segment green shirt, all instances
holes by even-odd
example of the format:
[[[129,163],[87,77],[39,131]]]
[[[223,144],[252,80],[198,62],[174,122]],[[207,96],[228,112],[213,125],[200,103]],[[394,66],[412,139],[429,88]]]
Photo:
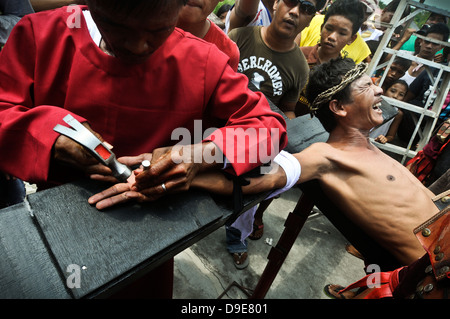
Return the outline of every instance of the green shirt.
[[[415,42],[418,36],[412,35],[411,36],[403,45],[400,49],[400,50],[404,50],[408,51],[415,52]],[[443,49],[442,49],[436,53],[436,55],[441,54],[443,53]]]
[[[233,29],[228,35],[237,45],[240,51],[240,61],[238,67],[238,72],[245,74],[248,78],[257,88],[260,91],[277,106],[282,99],[285,102],[296,102],[300,95],[301,90],[305,86],[309,73],[309,68],[305,58],[299,47],[295,46],[292,50],[285,52],[280,52],[270,49],[264,42],[261,36],[261,25],[254,27],[244,27]]]

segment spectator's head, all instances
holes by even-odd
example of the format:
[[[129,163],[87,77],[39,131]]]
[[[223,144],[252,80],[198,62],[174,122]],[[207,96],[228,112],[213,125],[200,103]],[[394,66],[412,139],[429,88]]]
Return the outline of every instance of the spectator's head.
[[[385,80],[382,87],[386,87],[386,85],[389,85],[397,80],[403,76],[407,71],[411,65],[411,61],[403,58],[401,57],[396,57],[392,63],[390,68],[388,69],[387,74]]]
[[[107,52],[126,63],[136,64],[146,61],[148,57],[164,43],[173,31],[176,25],[180,11],[187,0],[151,0],[153,1],[141,0],[130,1],[122,0],[86,0],[92,16],[98,27],[102,36],[102,44]]]
[[[324,127],[326,131],[330,132],[334,130],[342,118],[348,124],[358,129],[367,131],[383,122],[383,117],[379,105],[381,101],[382,89],[372,83],[371,79],[365,72],[367,68],[367,64],[363,63],[356,65],[352,59],[340,57],[318,65],[311,71],[308,83],[306,89],[306,98],[311,102],[311,112],[316,115]]]
[[[228,13],[228,11],[230,11],[232,7],[232,5],[228,4],[224,4],[217,10],[216,14],[219,18],[220,19],[224,22],[225,22],[226,17]]]
[[[364,16],[365,16],[364,20],[367,20],[368,16],[369,17],[375,12],[378,7],[378,0],[360,0],[360,1],[364,6]]]
[[[385,96],[393,98],[398,100],[403,101],[408,91],[408,85],[406,81],[402,80],[396,80],[390,85],[384,93]]]
[[[432,12],[428,18],[426,22],[426,24],[430,25],[438,23],[442,23],[447,24],[448,20],[448,18],[447,16]]]
[[[325,0],[275,0],[273,8],[274,16],[269,28],[275,31],[277,37],[281,39],[294,39],[304,28],[308,26],[310,22],[318,10],[318,6],[325,4]]]
[[[326,13],[324,19],[324,26],[330,17],[341,16],[352,23],[351,35],[356,35],[361,26],[364,21],[364,14],[365,6],[358,0],[337,0],[331,4]]]
[[[194,2],[188,2],[183,8],[180,13],[178,23],[182,26],[188,24],[198,24],[204,22],[208,17],[212,13],[219,2],[219,0],[197,0]]]
[[[393,0],[383,9],[381,13],[380,20],[383,23],[390,23],[391,20],[396,11],[398,6],[399,6],[401,0]],[[407,6],[404,11],[402,15],[402,18],[410,14],[410,8],[411,7]],[[386,30],[386,26],[377,26],[377,28],[383,31]]]
[[[428,60],[432,60],[438,51],[442,49],[443,45],[429,41],[425,39],[419,39],[419,51],[418,56]],[[446,24],[442,23],[437,23],[430,26],[426,32],[426,36],[435,40],[446,42],[448,41],[449,33],[449,29]]]
[[[345,46],[351,44],[356,39],[357,35],[355,31],[355,25],[358,31],[359,27],[363,21],[363,17],[362,10],[350,11],[356,7],[353,6],[357,5],[361,10],[363,6],[357,0],[338,0],[330,6],[324,18],[324,22],[321,27],[320,49],[322,54],[329,57],[337,57]]]

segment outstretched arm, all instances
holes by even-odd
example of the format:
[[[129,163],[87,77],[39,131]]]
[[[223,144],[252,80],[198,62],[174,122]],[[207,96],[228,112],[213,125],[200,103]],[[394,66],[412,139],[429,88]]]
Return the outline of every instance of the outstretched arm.
[[[90,197],[88,200],[89,203],[95,205],[97,209],[104,209],[118,204],[127,202],[131,200],[142,202],[155,200],[165,194],[165,190],[161,190],[151,196],[146,195],[134,189],[135,180],[137,176],[143,172],[141,168],[134,171],[126,183],[118,183],[107,189]],[[229,179],[219,170],[213,170],[200,173],[195,176],[192,182],[191,187],[207,190],[212,193],[224,195],[231,195],[233,191],[233,182]],[[284,170],[275,163],[270,172],[259,177],[253,178],[249,178],[250,184],[242,187],[243,194],[255,194],[265,192],[270,190],[283,188],[286,184],[286,174]]]
[[[285,191],[295,185],[301,183],[314,179],[319,179],[325,174],[329,173],[332,166],[328,156],[324,156],[332,151],[332,147],[325,143],[316,143],[299,153],[291,154],[283,151],[275,157],[274,162],[268,171],[258,177],[247,178],[250,184],[242,187],[243,194],[256,194],[274,190],[278,190]],[[217,194],[232,195],[233,185],[232,181],[227,179],[220,171],[214,171],[197,175],[191,186],[201,188]]]
[[[258,177],[247,178],[249,185],[242,186],[243,194],[256,194],[282,188],[286,185],[287,178],[286,173],[278,164],[273,164],[271,171]],[[233,191],[233,181],[229,179],[220,171],[213,171],[197,175],[192,184],[193,187],[204,189],[212,193],[224,195],[231,195]]]
[[[313,145],[306,149],[300,153],[292,155],[283,151],[275,158],[270,170],[265,171],[261,176],[257,177],[248,178],[249,184],[242,187],[243,194],[256,194],[273,190],[280,190],[282,192],[301,182],[305,182],[311,179],[319,178],[322,173],[326,171],[322,168],[329,162],[324,156],[321,156],[326,149]],[[94,195],[88,199],[90,204],[95,204],[98,209],[102,209],[131,200],[144,201],[151,201],[165,195],[165,191],[160,189],[158,193],[150,197],[145,195],[141,192],[135,190],[133,186],[135,177],[133,174],[127,183],[119,183],[100,193]],[[221,171],[217,170],[199,172],[192,180],[191,187],[203,189],[213,193],[225,195],[231,195],[233,191],[233,182],[226,177]],[[142,169],[135,170],[136,178],[142,173]],[[326,143],[316,143],[324,145]]]
[[[260,0],[236,0],[235,4],[231,11],[230,16],[230,24],[228,32],[235,28],[247,26],[254,18],[257,12]]]

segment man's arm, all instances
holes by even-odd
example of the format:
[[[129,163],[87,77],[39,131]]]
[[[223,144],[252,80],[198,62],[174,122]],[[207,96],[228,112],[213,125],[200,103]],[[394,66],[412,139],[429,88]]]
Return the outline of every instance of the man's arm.
[[[40,105],[36,108],[34,92],[36,64],[36,51],[34,33],[35,29],[27,15],[17,24],[0,55],[0,137],[0,148],[7,151],[7,155],[0,162],[0,171],[7,172],[23,180],[34,182],[48,181],[49,176],[50,164],[53,160],[54,155],[62,155],[58,158],[75,159],[67,153],[65,157],[60,151],[65,147],[58,143],[56,150],[54,146],[57,139],[66,146],[72,144],[74,150],[79,150],[74,144],[67,141],[52,129],[57,124],[62,124],[64,116],[70,114],[80,122],[87,122],[85,119],[62,108],[52,105]]]
[[[230,24],[228,30],[228,32],[235,28],[247,26],[254,18],[257,12],[258,7],[260,0],[236,0],[235,4],[230,13]]]
[[[329,172],[331,167],[330,162],[325,155],[332,147],[325,143],[315,143],[301,152],[292,155],[282,151],[275,159],[271,167],[270,171],[257,177],[247,178],[249,185],[242,186],[243,194],[256,194],[283,188],[288,184],[292,185],[306,182],[315,179],[319,179],[325,174]],[[204,174],[197,175],[192,184],[193,187],[204,189],[213,193],[228,195],[232,195],[233,185],[232,181],[227,179],[220,171],[212,171]]]
[[[142,168],[135,170],[126,183],[119,183],[103,191],[92,196],[88,200],[89,203],[96,206],[97,209],[104,209],[115,205],[133,200],[140,202],[153,201],[169,193],[160,186],[152,189],[137,191],[135,185],[136,180],[142,178],[146,173]],[[256,178],[247,178],[250,184],[242,187],[243,194],[256,194],[276,189],[281,189],[287,185],[287,177],[284,169],[277,164],[273,164],[270,171]],[[212,193],[224,195],[231,195],[233,192],[233,181],[225,176],[218,168],[214,170],[205,170],[194,176],[190,187],[202,189]],[[137,164],[145,159],[150,160],[155,154],[142,154],[135,157],[123,157],[118,160],[129,166]],[[171,189],[172,192],[178,192],[185,191],[189,188],[179,188],[175,190],[176,184],[166,183],[167,190]],[[289,172],[290,174],[298,176],[301,172]],[[284,163],[283,165],[287,171],[290,164]],[[155,170],[157,175],[159,169],[151,166],[149,168]],[[289,160],[297,161],[294,157],[290,155]],[[95,179],[104,179],[101,177],[95,177]],[[294,181],[289,183],[292,185]]]
[[[396,44],[394,47],[391,48],[394,50],[400,50],[401,47],[409,40],[411,36],[416,30],[412,28],[407,28],[404,33],[402,37]],[[392,56],[392,54],[387,54],[383,60],[384,61],[380,61],[380,63],[388,61]]]
[[[273,190],[288,189],[295,184],[302,183],[312,179],[320,179],[322,175],[329,171],[330,166],[330,162],[324,155],[329,151],[329,146],[325,143],[316,143],[299,153],[293,155],[282,152],[276,157],[270,171],[258,177],[246,178],[250,183],[242,187],[243,194],[257,194]],[[167,193],[160,187],[155,189],[155,191],[152,195],[148,196],[141,192],[136,191],[133,187],[136,178],[142,173],[142,169],[135,170],[135,175],[131,176],[128,183],[119,183],[101,192],[90,197],[88,201],[91,205],[96,205],[97,209],[102,209],[133,200],[141,202],[152,201],[165,195]],[[231,195],[233,191],[233,182],[226,177],[220,170],[211,170],[199,173],[193,178],[191,187],[203,189],[209,192],[224,195]],[[143,154],[137,157],[124,158],[118,159],[128,165],[135,164],[144,159],[151,159],[151,154]]]
[[[271,169],[270,173],[264,174],[259,177],[246,178],[250,183],[242,187],[243,194],[257,194],[276,189],[282,189],[286,184],[287,179],[286,172],[278,164],[274,164]],[[229,179],[220,171],[217,170],[197,175],[192,184],[192,187],[206,190],[212,193],[224,195],[232,195],[233,189],[233,181]]]

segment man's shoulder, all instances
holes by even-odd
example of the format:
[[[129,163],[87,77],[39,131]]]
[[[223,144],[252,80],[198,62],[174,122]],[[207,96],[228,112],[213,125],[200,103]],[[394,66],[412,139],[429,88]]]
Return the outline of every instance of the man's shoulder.
[[[47,23],[45,24],[53,23],[57,20],[61,20],[65,22],[65,26],[69,28],[81,28],[81,17],[82,11],[87,9],[87,6],[71,5],[73,6],[65,6],[53,9],[38,12],[26,15],[22,18],[30,21],[33,23]]]
[[[230,57],[230,64],[232,68],[236,69],[239,62],[240,52],[238,47],[236,43],[229,38],[218,26],[211,22],[211,26],[209,30],[203,39],[208,42],[215,44],[221,51]]]
[[[260,32],[261,26],[254,26],[250,27],[248,26],[246,27],[242,27],[236,28],[232,30],[228,33],[228,37],[237,44],[240,49],[243,43],[249,44],[249,42],[252,46],[256,44],[259,32]]]
[[[177,27],[176,27],[170,36],[167,41],[175,45],[175,43],[178,47],[183,46],[185,46],[195,48],[200,48],[204,49],[207,47],[212,47],[213,45],[212,43],[193,35],[192,34],[181,29]]]
[[[303,155],[302,156],[308,155],[309,156],[313,154],[315,155],[313,156],[321,156],[325,157],[325,154],[329,154],[335,151],[337,149],[330,144],[326,142],[316,142],[305,148],[302,152],[298,153]]]
[[[237,36],[249,36],[258,32],[256,31],[261,29],[261,26],[245,26],[243,27],[239,27],[234,29],[230,31],[229,36],[233,35],[233,34]]]
[[[370,55],[371,52],[369,47],[359,33],[357,33],[357,36],[355,40],[350,45],[346,45],[342,50],[341,53],[346,57],[352,58],[355,62],[356,63],[358,64],[363,61],[366,57]]]
[[[315,46],[307,46],[299,47],[301,51],[304,55],[306,58],[312,53],[316,51],[317,51],[318,47],[318,45],[313,45]]]
[[[213,57],[213,61],[218,64],[220,60],[226,65],[226,59],[228,59],[228,55],[221,50],[216,44],[206,41],[191,34],[179,28],[175,28],[170,37],[165,42],[164,46],[174,54],[179,55],[186,57],[186,52],[188,52],[190,56],[195,56],[205,60],[206,62],[209,58]]]
[[[46,10],[39,12],[26,15],[17,23],[16,28],[23,34],[32,34],[36,39],[36,41],[53,42],[58,43],[62,42],[64,37],[69,37],[74,34],[83,34],[85,28],[87,29],[84,17],[83,16],[83,10],[87,9],[87,6],[74,6],[65,6],[50,10]]]
[[[316,14],[318,15],[314,16],[310,23],[308,27],[304,28],[301,33],[300,46],[313,46],[317,44],[320,40],[320,28],[323,23],[324,19],[325,16],[321,14]]]
[[[225,34],[223,30],[216,25],[215,23],[211,22],[211,26],[204,38],[205,41],[216,44],[223,44],[228,46],[235,47],[237,48],[236,44],[229,38],[227,34]]]

